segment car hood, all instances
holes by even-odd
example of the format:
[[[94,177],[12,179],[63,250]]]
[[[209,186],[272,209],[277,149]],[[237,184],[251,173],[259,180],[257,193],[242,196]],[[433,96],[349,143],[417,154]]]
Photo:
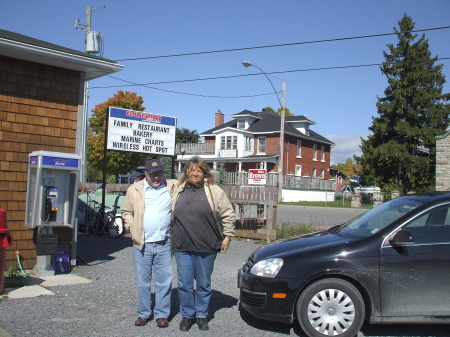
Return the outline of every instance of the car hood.
[[[279,257],[303,250],[323,248],[325,246],[341,245],[346,242],[354,241],[356,239],[354,238],[345,237],[338,234],[331,234],[326,230],[324,231],[316,232],[304,235],[290,237],[275,241],[254,251],[251,256],[252,260],[255,262],[272,257]]]

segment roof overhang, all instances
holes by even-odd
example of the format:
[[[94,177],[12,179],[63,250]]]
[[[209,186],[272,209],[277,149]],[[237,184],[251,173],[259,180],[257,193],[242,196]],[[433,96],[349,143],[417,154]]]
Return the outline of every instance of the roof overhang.
[[[29,44],[4,38],[0,38],[0,54],[9,57],[52,66],[84,72],[86,75],[85,79],[90,80],[118,72],[122,70],[124,66],[106,59],[89,57],[89,55],[83,56]]]

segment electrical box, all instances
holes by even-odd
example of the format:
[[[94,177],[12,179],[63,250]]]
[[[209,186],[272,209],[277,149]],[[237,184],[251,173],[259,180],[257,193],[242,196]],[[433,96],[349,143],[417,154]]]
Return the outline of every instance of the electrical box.
[[[86,36],[85,51],[88,53],[96,54],[99,53],[100,49],[101,39],[102,35],[98,32],[93,31],[89,31]]]
[[[37,151],[29,154],[28,182],[27,187],[26,216],[25,221],[26,225],[33,228],[38,227],[69,227],[73,228],[75,224],[75,214],[77,205],[79,176],[81,157],[75,154],[45,151]]]

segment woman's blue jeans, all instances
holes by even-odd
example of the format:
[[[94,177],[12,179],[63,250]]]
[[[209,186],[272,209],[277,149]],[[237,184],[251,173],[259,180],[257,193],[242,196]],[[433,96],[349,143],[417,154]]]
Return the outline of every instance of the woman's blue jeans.
[[[180,312],[182,317],[191,318],[207,318],[208,314],[210,298],[212,293],[211,282],[211,275],[214,267],[214,263],[217,253],[175,252],[175,256],[177,264],[178,280],[178,291],[180,303]],[[194,293],[194,279],[196,282],[196,288]]]
[[[170,238],[164,241],[152,243],[145,243],[141,251],[134,246],[134,263],[138,288],[138,317],[147,318],[151,317],[151,284],[152,268],[154,273],[155,287],[155,298],[154,315],[155,319],[160,318],[168,318],[170,313],[171,301],[171,285],[173,277],[173,273]]]

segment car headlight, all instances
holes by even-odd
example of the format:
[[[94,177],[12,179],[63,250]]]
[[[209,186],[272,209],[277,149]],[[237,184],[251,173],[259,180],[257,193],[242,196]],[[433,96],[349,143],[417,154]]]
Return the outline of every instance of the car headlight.
[[[272,278],[276,277],[283,264],[283,259],[279,258],[270,258],[268,259],[262,260],[258,262],[251,268],[250,273],[257,276]]]

